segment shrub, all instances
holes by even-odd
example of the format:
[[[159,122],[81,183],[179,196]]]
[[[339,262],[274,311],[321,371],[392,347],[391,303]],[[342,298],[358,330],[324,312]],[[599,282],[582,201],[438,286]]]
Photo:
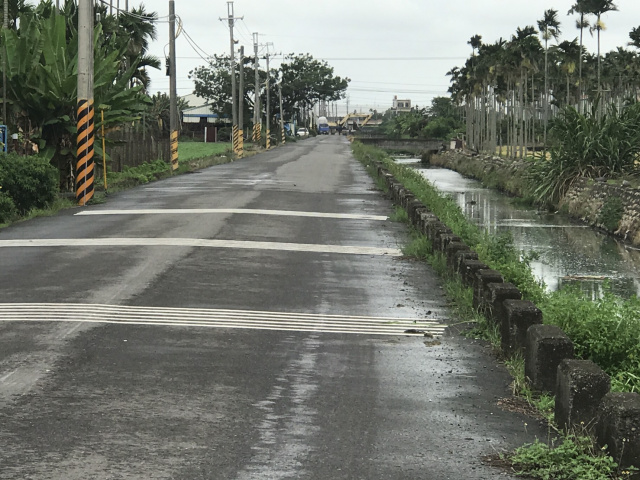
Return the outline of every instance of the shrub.
[[[11,197],[5,193],[0,192],[0,223],[6,223],[10,221],[15,217],[17,213],[16,209],[15,204]]]
[[[57,198],[59,175],[57,169],[50,164],[46,159],[36,156],[29,156],[25,157],[13,154],[0,155],[0,184],[3,192],[11,197],[19,214],[24,214],[35,208],[45,208]]]

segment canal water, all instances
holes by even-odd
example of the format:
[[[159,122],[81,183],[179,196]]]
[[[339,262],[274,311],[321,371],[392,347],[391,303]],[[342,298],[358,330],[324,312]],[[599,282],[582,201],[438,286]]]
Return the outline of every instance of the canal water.
[[[416,169],[440,191],[451,196],[458,204],[469,220],[491,233],[507,230],[511,232],[517,249],[526,252],[536,251],[540,257],[532,262],[533,273],[545,283],[548,290],[553,291],[568,283],[578,283],[595,298],[601,295],[603,284],[608,282],[616,294],[625,297],[640,294],[640,251],[592,228],[575,222],[563,215],[537,211],[533,208],[517,205],[511,198],[496,191],[483,187],[479,181],[466,178],[454,171],[441,168],[424,166],[415,158],[397,158],[397,162],[409,165]]]

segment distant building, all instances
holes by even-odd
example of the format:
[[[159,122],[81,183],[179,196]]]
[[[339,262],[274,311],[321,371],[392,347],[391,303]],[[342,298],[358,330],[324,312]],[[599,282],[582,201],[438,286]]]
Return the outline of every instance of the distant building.
[[[393,99],[393,104],[391,109],[394,114],[409,112],[411,111],[411,99],[398,99],[397,94]]]

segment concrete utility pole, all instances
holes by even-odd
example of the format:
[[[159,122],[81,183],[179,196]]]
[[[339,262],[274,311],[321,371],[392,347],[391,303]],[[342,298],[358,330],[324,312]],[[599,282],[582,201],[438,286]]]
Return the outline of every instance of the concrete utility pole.
[[[266,138],[265,148],[268,150],[270,147],[270,72],[269,61],[270,57],[269,50],[269,46],[274,45],[270,42],[265,44],[267,49],[266,60],[266,69],[267,73],[266,82],[266,126],[265,130]]]
[[[93,0],[79,0],[78,5],[78,66],[77,89],[78,94],[77,101],[77,153],[76,176],[76,202],[84,207],[94,195],[94,164],[93,160],[94,148],[94,114],[93,79]]]
[[[2,77],[3,87],[3,99],[2,120],[5,125],[8,125],[7,114],[7,91],[6,84],[7,80],[6,75],[6,50],[7,49],[3,48],[3,73]],[[4,12],[3,29],[6,31],[8,28],[8,0],[3,1],[3,8]],[[8,141],[8,138],[4,138],[5,146]],[[8,137],[8,129],[5,133],[5,137]]]
[[[255,86],[254,112],[252,141],[255,143],[260,142],[261,138],[261,121],[260,98],[260,89],[259,67],[258,44],[258,32],[253,33],[254,51]]]
[[[244,18],[242,17],[238,18],[234,17],[234,12],[233,1],[227,1],[228,11],[228,19],[227,17],[230,33],[230,65],[232,85],[232,135],[233,149],[236,154],[241,154],[238,135],[238,115],[237,111],[236,88],[235,62],[234,49],[235,42],[233,32],[235,20]],[[222,22],[223,18],[219,18]]]
[[[243,113],[244,105],[244,64],[243,66],[244,58],[244,46],[241,46],[239,56],[239,81],[238,104],[238,118],[239,132],[238,130],[239,138],[239,148],[240,152],[243,152],[244,133],[243,127],[244,123],[244,117]]]
[[[178,129],[177,96],[176,67],[175,36],[175,7],[174,0],[169,0],[169,50],[170,60],[169,64],[170,86],[170,149],[171,153],[170,157],[172,170],[176,170],[179,166],[178,151]]]
[[[282,90],[282,81],[278,84],[279,88],[279,102],[280,120],[281,145],[286,143],[285,138],[284,124],[283,113]]]

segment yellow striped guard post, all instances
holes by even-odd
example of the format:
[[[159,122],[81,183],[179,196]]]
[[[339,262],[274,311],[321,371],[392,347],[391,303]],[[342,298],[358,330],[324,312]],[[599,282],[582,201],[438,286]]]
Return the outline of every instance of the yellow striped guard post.
[[[238,155],[242,156],[244,148],[244,134],[243,129],[239,129],[238,132],[238,139],[239,137],[238,144]]]
[[[255,126],[256,128],[256,142],[259,143],[261,142],[261,124],[259,123]]]
[[[270,131],[268,128],[265,133],[266,137],[265,142],[265,147],[267,150],[270,149]]]
[[[238,128],[235,124],[232,128],[232,141],[233,151],[235,154],[239,154],[239,143]]]
[[[176,170],[179,166],[178,151],[178,132],[179,131],[175,130],[171,132],[170,140],[171,146],[171,166],[172,170]]]
[[[285,139],[285,131],[283,127],[281,130],[281,143],[283,146],[286,142]]]
[[[77,153],[76,176],[76,200],[78,205],[84,206],[90,201],[94,194],[94,163],[93,159],[94,151],[94,105],[93,100],[83,99],[78,101],[77,108],[77,114],[78,118],[77,123]]]

